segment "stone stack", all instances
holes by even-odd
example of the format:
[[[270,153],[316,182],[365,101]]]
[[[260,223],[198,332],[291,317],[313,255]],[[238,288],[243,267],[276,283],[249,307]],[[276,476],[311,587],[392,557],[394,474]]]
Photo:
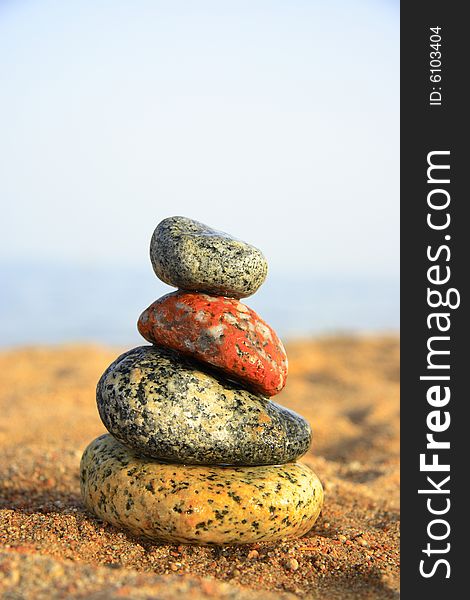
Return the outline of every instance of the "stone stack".
[[[267,275],[267,263],[261,252],[252,246],[183,216],[162,220],[152,236],[150,252],[153,269],[160,279],[179,290],[155,301],[138,319],[138,330],[151,345],[138,347],[120,356],[103,374],[96,389],[99,414],[109,433],[94,440],[85,451],[81,465],[81,488],[85,505],[100,518],[139,535],[168,542],[213,544],[270,541],[304,534],[311,528],[321,509],[324,494],[319,479],[309,468],[295,461],[309,449],[312,431],[305,418],[267,399],[282,390],[287,377],[287,359],[284,347],[273,329],[238,299],[254,294]]]

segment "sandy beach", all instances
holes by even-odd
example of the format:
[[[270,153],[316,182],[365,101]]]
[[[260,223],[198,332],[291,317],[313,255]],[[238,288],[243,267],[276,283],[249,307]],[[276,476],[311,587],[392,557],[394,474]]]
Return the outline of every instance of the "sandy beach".
[[[95,385],[106,366],[127,348],[110,348],[86,345],[22,348],[0,352],[0,597],[9,599],[32,598],[185,598],[259,599],[304,597],[323,600],[378,599],[398,598],[399,574],[399,339],[392,336],[374,337],[337,337],[288,342],[289,375],[286,387],[275,400],[308,418],[315,434],[312,448],[301,460],[317,472],[325,489],[325,505],[316,525],[306,536],[296,540],[238,546],[207,547],[157,544],[129,535],[95,518],[84,509],[80,496],[78,471],[81,454],[91,440],[105,431],[95,405]]]

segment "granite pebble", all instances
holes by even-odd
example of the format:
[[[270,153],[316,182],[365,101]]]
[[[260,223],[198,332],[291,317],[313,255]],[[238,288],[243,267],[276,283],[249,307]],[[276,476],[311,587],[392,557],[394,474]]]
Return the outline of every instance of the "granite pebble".
[[[212,465],[262,465],[281,464],[294,461],[308,450],[311,440],[311,428],[307,421],[296,413],[260,395],[246,390],[192,359],[186,358],[171,350],[155,346],[140,346],[119,356],[103,374],[97,386],[97,403],[100,416],[107,430],[128,447],[146,456],[169,462]]]
[[[150,256],[153,268],[157,276],[167,284],[181,289],[202,291],[217,295],[241,298],[254,294],[264,281],[267,274],[267,262],[261,251],[249,244],[239,240],[228,234],[211,228],[197,221],[184,217],[177,216],[164,219],[155,229],[150,243]]]
[[[271,397],[281,391],[285,384],[288,366],[287,356],[282,343],[272,328],[266,323],[250,308],[236,299],[208,295],[203,293],[178,291],[167,295],[157,300],[143,312],[138,321],[138,330],[146,340],[157,345],[164,346],[219,368],[230,377],[240,381],[243,386]]]
[[[298,463],[263,467],[209,467],[165,464],[141,458],[110,435],[103,435],[92,442],[85,451],[81,461],[80,475],[82,496],[86,507],[98,517],[116,526],[125,528],[133,534],[172,543],[223,544],[273,541],[305,534],[313,525],[321,510],[323,499],[322,486],[317,476],[306,466]]]

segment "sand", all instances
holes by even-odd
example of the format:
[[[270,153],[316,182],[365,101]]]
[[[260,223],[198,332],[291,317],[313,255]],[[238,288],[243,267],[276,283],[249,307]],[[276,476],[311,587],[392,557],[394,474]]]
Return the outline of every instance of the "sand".
[[[325,505],[319,520],[308,534],[298,540],[240,546],[206,547],[157,544],[128,535],[91,516],[80,503],[78,470],[81,454],[90,440],[104,432],[95,405],[95,385],[104,368],[124,349],[89,346],[72,346],[23,348],[0,353],[0,596],[7,599],[46,598],[182,598],[259,599],[303,597],[326,600],[398,598],[399,570],[399,343],[397,337],[341,337],[288,343],[289,375],[286,387],[275,399],[309,418],[314,431],[313,449],[301,460],[319,474],[325,489]]]

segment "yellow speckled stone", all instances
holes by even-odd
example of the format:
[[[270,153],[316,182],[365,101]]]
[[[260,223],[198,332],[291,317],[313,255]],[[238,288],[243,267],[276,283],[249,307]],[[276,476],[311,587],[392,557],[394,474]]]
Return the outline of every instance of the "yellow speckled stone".
[[[81,491],[86,506],[100,518],[116,526],[125,528],[135,534],[158,540],[179,543],[217,544],[230,543],[252,543],[258,541],[271,541],[303,535],[312,527],[320,512],[323,501],[323,490],[318,478],[307,466],[297,463],[282,465],[251,467],[219,467],[164,464],[137,456],[110,435],[103,435],[92,442],[85,451],[81,463]]]

